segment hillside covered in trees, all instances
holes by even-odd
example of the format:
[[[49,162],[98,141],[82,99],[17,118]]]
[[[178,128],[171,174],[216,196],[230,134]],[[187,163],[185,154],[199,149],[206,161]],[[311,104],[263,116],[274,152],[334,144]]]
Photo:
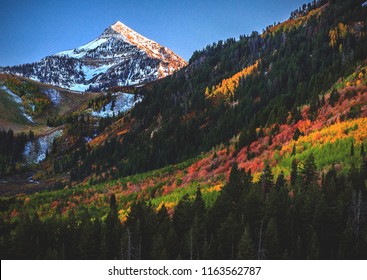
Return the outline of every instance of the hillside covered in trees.
[[[37,178],[58,178],[49,191],[0,198],[0,250],[2,258],[53,259],[366,259],[367,244],[367,8],[363,0],[320,0],[304,5],[292,13],[287,21],[264,28],[263,32],[217,42],[193,54],[187,66],[172,75],[133,92],[143,98],[131,111],[96,122],[80,112],[49,120],[48,126],[65,126],[64,134],[54,142],[52,151],[38,167]],[[27,137],[23,135],[16,138],[3,131],[1,138],[18,151]],[[102,109],[112,100],[110,94],[88,102],[85,107]],[[9,148],[1,153],[3,159],[10,160]]]

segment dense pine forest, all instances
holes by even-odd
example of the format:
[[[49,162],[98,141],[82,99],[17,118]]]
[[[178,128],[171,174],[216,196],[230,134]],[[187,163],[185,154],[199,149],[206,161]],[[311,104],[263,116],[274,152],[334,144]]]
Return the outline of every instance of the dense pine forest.
[[[212,207],[206,207],[199,187],[194,197],[184,195],[175,208],[171,218],[164,204],[157,212],[149,201],[138,200],[133,203],[124,223],[120,224],[116,196],[112,194],[109,200],[109,209],[103,218],[95,218],[88,208],[80,208],[77,213],[70,211],[67,217],[52,216],[42,222],[37,214],[31,217],[26,213],[21,213],[14,224],[1,223],[2,236],[1,245],[2,259],[12,258],[21,259],[275,259],[366,259],[367,217],[367,192],[363,183],[367,178],[367,159],[362,160],[363,151],[353,151],[360,154],[360,167],[352,166],[347,176],[340,175],[334,167],[322,175],[321,182],[317,182],[317,172],[314,155],[310,155],[300,167],[293,161],[290,182],[286,182],[283,173],[275,178],[267,164],[258,183],[253,183],[251,173],[239,170],[236,164],[232,167],[228,182],[222,189]]]
[[[47,125],[55,127],[64,126],[63,135],[54,141],[52,151],[39,166],[37,176],[41,179],[55,178],[51,191],[0,198],[0,258],[5,259],[367,259],[367,48],[367,8],[364,0],[320,0],[304,5],[292,13],[287,21],[266,27],[261,34],[255,32],[215,43],[195,52],[186,67],[163,79],[135,91],[143,99],[129,112],[96,121],[81,111],[49,119]],[[27,139],[26,135],[15,136],[10,132],[0,132],[0,175],[14,172]],[[84,107],[101,109],[112,100],[110,93],[89,101]]]
[[[33,131],[30,131],[28,137],[26,134],[22,133],[18,135],[14,135],[14,133],[11,129],[7,131],[0,131],[0,176],[2,177],[6,175],[12,174],[16,168],[16,164],[20,162],[22,158],[22,154],[25,146],[28,140],[33,140],[34,136]]]

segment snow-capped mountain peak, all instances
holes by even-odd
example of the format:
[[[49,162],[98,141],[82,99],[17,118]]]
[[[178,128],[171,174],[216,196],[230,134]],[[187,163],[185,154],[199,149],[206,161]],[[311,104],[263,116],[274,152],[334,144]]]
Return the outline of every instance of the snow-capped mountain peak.
[[[141,35],[130,28],[119,21],[116,22],[116,23],[110,26],[111,29],[117,33],[121,35],[122,35],[126,42],[127,42],[134,45],[142,47],[145,46],[145,47],[150,46],[159,45],[159,44]]]
[[[140,49],[146,52],[150,57],[160,59],[164,58],[164,54],[167,53],[174,56],[173,59],[176,60],[182,60],[179,62],[183,62],[182,58],[176,55],[170,50],[167,48],[162,46],[156,42],[147,38],[136,32],[121,22],[118,21],[106,29],[99,39],[102,40],[114,35],[120,39],[124,40],[125,42],[136,46]],[[115,31],[118,35],[114,34]]]
[[[47,57],[36,63],[22,65],[10,67],[4,67],[0,71],[20,75],[45,83],[63,87],[78,91],[97,90],[105,89],[112,86],[120,86],[137,84],[152,81],[166,76],[183,67],[187,64],[184,60],[167,48],[139,34],[119,21],[106,28],[99,37],[94,40],[75,49],[63,51]]]
[[[121,35],[125,38],[127,42],[134,43],[128,39],[132,36],[135,36],[133,35],[142,37],[146,40],[150,40],[146,38],[145,38],[121,22],[119,21],[118,21],[110,26],[110,28],[114,31]]]

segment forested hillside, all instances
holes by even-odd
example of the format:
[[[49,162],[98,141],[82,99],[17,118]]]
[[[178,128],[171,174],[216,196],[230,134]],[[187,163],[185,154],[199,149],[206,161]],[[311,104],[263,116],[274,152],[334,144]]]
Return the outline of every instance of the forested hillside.
[[[70,157],[63,165],[61,169],[65,171],[72,169],[71,180],[80,180],[91,174],[100,174],[106,172],[114,178],[146,171],[182,161],[221,143],[225,143],[242,131],[249,135],[249,139],[242,139],[240,145],[248,144],[255,140],[254,131],[258,128],[289,122],[297,122],[301,116],[300,107],[309,103],[313,112],[318,109],[320,96],[326,93],[337,80],[354,72],[356,66],[366,58],[365,9],[361,8],[361,1],[353,1],[331,2],[321,1],[309,6],[310,12],[298,13],[297,17],[277,26],[270,26],[261,34],[254,33],[249,36],[241,36],[239,40],[231,39],[221,41],[193,54],[188,67],[155,84],[152,89],[142,92],[146,96],[124,120],[119,122],[120,128],[114,127],[117,137],[106,137],[103,145],[96,146],[82,158],[75,161]],[[251,70],[249,75],[238,74],[246,68]],[[227,84],[228,79],[237,75],[237,81]]]

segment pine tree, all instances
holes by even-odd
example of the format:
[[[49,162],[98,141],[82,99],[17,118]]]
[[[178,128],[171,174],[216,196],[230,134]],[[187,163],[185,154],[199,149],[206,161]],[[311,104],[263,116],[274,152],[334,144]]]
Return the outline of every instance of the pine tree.
[[[182,258],[188,259],[190,254],[191,244],[187,243],[189,239],[189,233],[192,229],[192,226],[194,218],[194,211],[193,204],[188,195],[186,194],[179,202],[176,207],[174,211],[173,218],[173,224],[174,228],[179,240],[178,244],[176,244],[180,253]]]
[[[247,181],[247,176],[243,170],[239,170],[238,167],[237,163],[234,163],[232,167],[230,172],[229,181],[222,189],[221,198],[220,198],[224,204],[233,211],[237,212],[239,211],[241,206],[240,203],[241,196]]]
[[[106,223],[105,230],[105,237],[104,235],[105,240],[107,253],[106,258],[111,260],[114,259],[118,259],[121,250],[120,249],[120,245],[121,247],[119,236],[120,238],[120,225],[118,217],[118,213],[117,209],[116,198],[114,194],[112,194],[110,198],[110,210],[107,216],[105,223]]]
[[[279,239],[278,231],[276,225],[275,219],[271,218],[268,223],[265,235],[265,239],[266,255],[268,259],[280,259],[282,255]]]
[[[354,144],[352,141],[350,151],[350,156],[353,157],[354,155]]]
[[[302,182],[306,188],[307,187],[314,186],[317,180],[317,176],[316,178],[317,173],[317,169],[314,155],[311,153],[306,159],[301,170],[300,177],[301,175]]]
[[[241,233],[240,232],[239,224],[232,213],[229,213],[225,221],[220,226],[217,233],[217,239],[216,241],[218,245],[216,258],[223,259],[234,259],[236,255],[235,252],[237,248],[237,243]]]
[[[282,170],[278,177],[276,183],[276,188],[274,189],[279,190],[280,190],[284,188],[285,186],[286,181],[285,180],[284,172]]]
[[[298,165],[296,159],[293,159],[292,162],[291,169],[290,182],[292,187],[294,188],[296,185],[296,184],[298,177]]]
[[[33,141],[34,139],[34,133],[31,129],[29,132],[29,141]]]
[[[152,260],[156,260],[163,259],[160,257],[163,257],[162,254],[166,250],[165,247],[165,241],[161,234],[159,233],[153,237],[151,249],[150,253],[150,257]]]
[[[314,232],[311,239],[308,251],[307,258],[312,260],[316,260],[319,259],[319,255],[318,240],[316,232]]]
[[[204,242],[205,236],[205,204],[201,193],[200,188],[197,188],[196,195],[193,206],[195,211],[194,216],[192,227],[193,245],[193,259],[201,259],[202,254],[203,252],[202,247]]]
[[[237,259],[244,260],[251,260],[256,259],[256,254],[255,245],[253,241],[252,240],[248,224],[244,230],[241,237],[238,248]]]
[[[273,183],[274,178],[269,165],[267,163],[261,175],[260,179],[262,191],[263,197],[263,199],[265,199],[268,193],[269,193],[273,186],[274,182]]]
[[[364,149],[364,144],[362,141],[361,147],[360,154],[362,157],[363,159],[366,155]]]

